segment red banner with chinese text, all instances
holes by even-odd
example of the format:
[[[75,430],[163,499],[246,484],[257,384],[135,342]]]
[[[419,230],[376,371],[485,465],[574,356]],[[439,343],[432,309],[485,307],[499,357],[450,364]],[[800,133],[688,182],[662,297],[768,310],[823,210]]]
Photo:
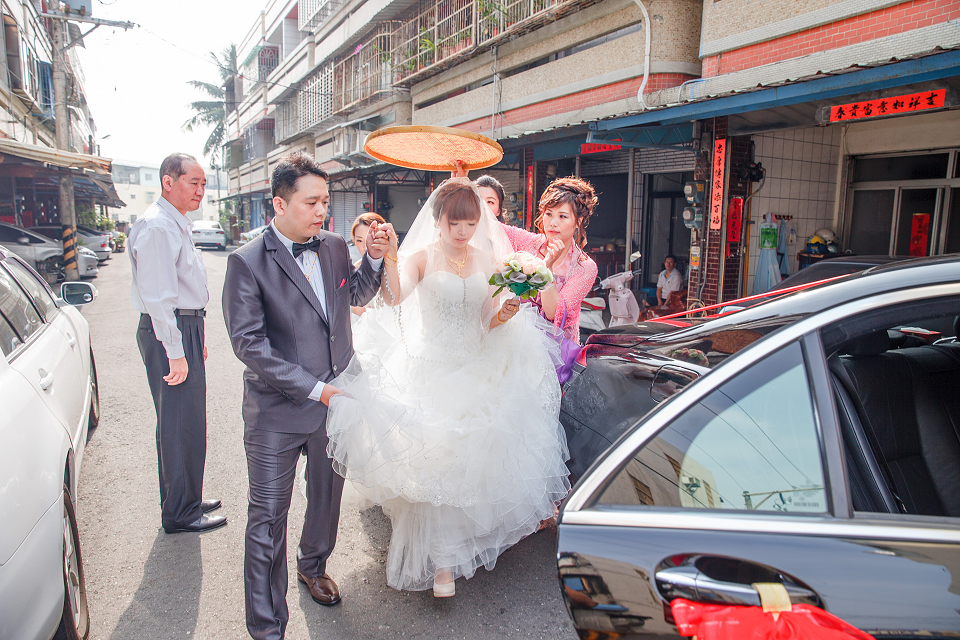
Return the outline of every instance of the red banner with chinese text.
[[[723,208],[723,197],[725,170],[725,161],[726,139],[719,139],[715,141],[712,176],[710,219],[710,230],[716,230],[721,228]]]
[[[909,254],[912,257],[923,257],[927,255],[927,251],[929,244],[929,235],[930,215],[926,213],[915,213],[912,215]]]
[[[830,122],[846,121],[905,113],[945,107],[946,89],[937,90],[852,103],[830,107]]]

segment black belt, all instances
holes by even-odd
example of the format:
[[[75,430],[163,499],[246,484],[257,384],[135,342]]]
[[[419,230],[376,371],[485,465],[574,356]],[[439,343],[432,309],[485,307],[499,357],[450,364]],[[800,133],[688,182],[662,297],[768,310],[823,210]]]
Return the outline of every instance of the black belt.
[[[205,317],[206,313],[205,309],[175,309],[173,314],[180,316],[190,316]]]

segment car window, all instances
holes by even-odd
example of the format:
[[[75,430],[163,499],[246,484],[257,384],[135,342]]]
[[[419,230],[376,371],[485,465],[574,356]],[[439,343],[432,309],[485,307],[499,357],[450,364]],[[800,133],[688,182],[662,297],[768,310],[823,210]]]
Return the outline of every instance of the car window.
[[[39,228],[37,227],[32,227],[31,230],[36,233],[52,240],[59,241],[62,235],[60,228],[44,227]]]
[[[4,263],[10,270],[14,277],[30,297],[43,316],[44,320],[49,322],[58,309],[54,298],[45,285],[38,280],[36,276],[20,263],[14,260]]]
[[[22,343],[10,324],[1,314],[0,317],[0,351],[5,356],[9,355]]]
[[[41,328],[43,321],[28,297],[6,270],[0,268],[0,311],[16,332],[22,341],[27,341],[31,335]]]
[[[819,440],[801,348],[795,342],[746,369],[688,409],[639,450],[616,475],[600,497],[599,503],[610,505],[641,505],[750,511],[775,511],[795,513],[824,513],[827,509]]]
[[[0,242],[12,243],[16,243],[20,237],[27,235],[23,230],[18,228],[0,225]]]

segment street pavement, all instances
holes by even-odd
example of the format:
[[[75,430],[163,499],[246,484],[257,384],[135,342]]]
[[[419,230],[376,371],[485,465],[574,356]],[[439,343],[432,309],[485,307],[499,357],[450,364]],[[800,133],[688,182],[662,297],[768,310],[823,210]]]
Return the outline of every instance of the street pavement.
[[[228,517],[227,527],[204,534],[165,534],[160,527],[154,409],[134,336],[139,317],[129,304],[131,273],[127,254],[113,254],[94,282],[100,297],[82,310],[89,321],[99,377],[102,417],[99,426],[91,435],[82,464],[78,499],[80,536],[94,640],[248,639],[244,619],[243,548],[247,498],[247,472],[242,440],[242,366],[231,351],[220,304],[228,253],[203,252],[211,295],[206,322],[208,431],[204,497],[223,499],[224,507],[215,513]],[[297,482],[289,515],[288,555],[290,620],[286,637],[292,640],[391,638],[456,639],[521,638],[573,640],[576,636],[560,597],[555,563],[556,529],[548,529],[532,535],[502,555],[492,573],[481,568],[471,581],[458,580],[455,598],[434,599],[431,592],[398,592],[386,586],[384,568],[391,524],[378,507],[364,501],[346,484],[338,542],[327,571],[338,582],[344,600],[332,609],[318,606],[296,580],[295,556],[306,501]]]

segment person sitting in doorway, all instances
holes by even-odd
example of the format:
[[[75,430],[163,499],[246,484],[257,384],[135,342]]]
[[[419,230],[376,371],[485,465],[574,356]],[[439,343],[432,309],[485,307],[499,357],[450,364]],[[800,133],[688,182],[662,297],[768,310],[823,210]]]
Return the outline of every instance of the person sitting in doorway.
[[[684,289],[684,282],[683,277],[676,268],[676,257],[669,253],[664,260],[664,269],[659,275],[656,293],[658,307],[662,307],[668,303],[671,292],[678,292]]]

